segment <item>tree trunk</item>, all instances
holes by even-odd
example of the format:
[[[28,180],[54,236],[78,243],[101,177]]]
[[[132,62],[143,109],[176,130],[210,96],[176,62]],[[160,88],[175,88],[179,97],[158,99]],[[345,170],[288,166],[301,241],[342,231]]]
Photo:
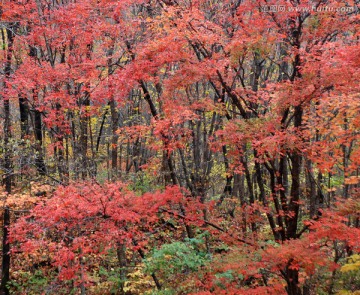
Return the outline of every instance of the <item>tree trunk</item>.
[[[300,287],[299,286],[299,273],[297,269],[290,269],[289,266],[287,266],[285,272],[285,279],[287,283],[286,290],[288,295],[302,295],[302,291]],[[289,265],[291,262],[290,260]]]
[[[9,230],[10,222],[10,211],[8,207],[4,207],[3,222],[3,232],[2,265],[2,273],[0,289],[0,294],[5,295],[6,295],[10,294],[7,285],[10,280],[10,245],[8,239]]]
[[[88,145],[88,120],[89,120],[87,107],[88,108],[90,105],[90,100],[87,96],[89,95],[85,93],[85,97],[84,97],[82,102],[81,103],[80,108],[82,108],[83,114],[80,115],[80,138],[81,162],[80,167],[81,165],[81,174],[83,179],[86,179],[88,174],[88,159],[87,155]]]
[[[116,107],[114,99],[111,99],[109,103],[110,107],[111,117],[111,127],[112,131],[111,148],[111,177],[114,181],[117,177],[118,173],[118,163],[117,165],[118,159],[118,145],[117,140],[118,142],[118,137],[117,133],[119,115],[117,110]]]
[[[10,194],[11,192],[12,178],[13,170],[12,172],[11,153],[10,145],[11,131],[10,104],[9,99],[3,96],[4,102],[4,152],[5,150],[4,159],[4,163],[5,177],[4,181],[5,187],[6,192]],[[14,31],[16,28],[16,24],[10,24],[6,29],[6,33],[8,42],[7,46],[8,48],[6,56],[6,61],[4,71],[5,79],[9,79],[11,72],[11,65],[13,49],[13,43],[15,35],[14,36]],[[8,86],[4,83],[3,87],[5,88]],[[4,43],[6,38],[3,36]],[[2,29],[2,35],[4,32]]]
[[[28,118],[29,114],[29,109],[27,99],[22,96],[19,96],[19,101],[20,119],[21,138],[21,139],[25,139],[26,136],[29,135],[29,122]]]
[[[40,175],[45,175],[46,173],[46,168],[43,156],[42,146],[43,144],[42,123],[41,113],[37,110],[34,110],[34,131],[36,143],[35,145],[36,149],[36,153],[35,164],[38,171]]]

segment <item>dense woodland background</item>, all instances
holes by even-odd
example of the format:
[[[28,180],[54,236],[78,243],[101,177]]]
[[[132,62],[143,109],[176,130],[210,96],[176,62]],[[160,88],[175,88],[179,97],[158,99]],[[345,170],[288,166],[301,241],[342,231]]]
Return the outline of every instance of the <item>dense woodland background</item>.
[[[0,160],[3,252],[0,290],[4,294],[358,294],[360,287],[359,223],[360,201],[360,17],[358,1],[330,1],[166,0],[3,0],[0,5],[0,123]]]

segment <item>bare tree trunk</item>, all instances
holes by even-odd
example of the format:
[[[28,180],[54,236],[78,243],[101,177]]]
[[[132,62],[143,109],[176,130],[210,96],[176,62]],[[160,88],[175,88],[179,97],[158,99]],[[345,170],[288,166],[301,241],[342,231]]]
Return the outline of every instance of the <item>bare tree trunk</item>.
[[[310,160],[306,160],[306,184],[307,193],[309,197],[309,213],[311,218],[315,216],[317,211],[316,204],[317,195],[316,193],[316,189],[315,185],[316,185],[313,173],[312,172],[312,164]]]
[[[25,139],[26,136],[29,135],[29,122],[28,118],[29,114],[29,109],[27,99],[22,96],[19,96],[19,101],[20,119],[21,138],[21,139]]]
[[[11,126],[10,109],[10,105],[9,98],[3,97],[4,103],[4,149],[5,153],[4,158],[4,163],[5,177],[4,181],[5,187],[6,192],[10,194],[11,192],[12,178],[13,170],[12,172],[11,153],[10,143],[11,133]],[[6,61],[5,65],[4,72],[5,79],[9,79],[11,72],[11,65],[13,49],[13,43],[15,35],[14,34],[14,29],[16,29],[16,25],[11,23],[7,29],[6,27],[6,33],[8,42],[7,46],[8,48],[6,56]],[[6,38],[4,35],[4,31],[2,30],[3,37],[4,43]],[[3,86],[3,88],[7,87],[6,86],[5,80]]]
[[[20,144],[24,150],[25,147],[25,140],[26,138],[29,134],[29,117],[28,119],[29,113],[29,108],[28,104],[27,99],[20,95],[19,96],[19,101],[20,121],[20,126],[21,134],[20,136],[21,140]],[[20,175],[22,175],[23,174],[26,161],[27,158],[26,153],[22,152],[20,156]]]
[[[299,271],[296,269],[291,269],[290,267],[290,263],[293,261],[290,261],[284,272],[285,276],[285,279],[287,283],[287,285],[285,288],[287,292],[288,295],[302,295],[302,291],[300,287],[299,286]]]
[[[117,140],[118,142],[118,137],[117,133],[119,115],[118,111],[117,111],[114,99],[111,99],[109,103],[110,107],[111,117],[111,127],[112,131],[111,146],[111,175],[113,180],[117,179],[118,173],[118,145]]]
[[[0,294],[5,295],[11,294],[10,293],[7,285],[10,280],[10,246],[8,238],[10,222],[10,211],[8,207],[4,207],[3,222],[3,240],[2,247],[3,245],[2,252],[2,272],[0,290]]]
[[[302,157],[296,150],[290,157],[292,163],[291,174],[292,180],[291,189],[290,193],[291,197],[288,208],[291,217],[288,217],[287,228],[287,238],[291,239],[292,238],[296,238],[297,227],[298,223],[300,193],[300,182]],[[295,128],[301,127],[302,117],[302,110],[301,106],[296,106],[294,114],[294,124]]]
[[[46,168],[43,156],[42,146],[43,146],[42,122],[41,113],[37,110],[33,110],[34,116],[34,132],[36,143],[35,142],[36,153],[35,164],[38,171],[40,175],[45,175],[46,173]]]
[[[126,279],[127,272],[126,269],[127,265],[126,250],[126,245],[121,243],[119,243],[117,247],[117,256],[119,264],[120,270],[120,294],[125,294],[124,288]]]
[[[83,108],[83,113],[80,117],[80,139],[81,161],[81,174],[83,179],[86,179],[88,175],[88,159],[87,155],[88,145],[88,111],[87,109],[90,105],[90,101],[88,97],[87,98],[88,94],[85,94],[85,97],[81,103],[80,108],[84,107]]]

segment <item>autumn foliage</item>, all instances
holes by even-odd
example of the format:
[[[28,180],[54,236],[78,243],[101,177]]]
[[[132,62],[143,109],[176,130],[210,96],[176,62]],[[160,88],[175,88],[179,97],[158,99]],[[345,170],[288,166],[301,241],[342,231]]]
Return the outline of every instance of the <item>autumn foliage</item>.
[[[0,3],[1,123],[0,167],[4,188],[0,193],[4,208],[2,281],[1,292],[23,294],[354,294],[360,288],[359,275],[360,149],[360,76],[359,9],[357,1],[263,1],[87,0],[71,1],[7,0]]]

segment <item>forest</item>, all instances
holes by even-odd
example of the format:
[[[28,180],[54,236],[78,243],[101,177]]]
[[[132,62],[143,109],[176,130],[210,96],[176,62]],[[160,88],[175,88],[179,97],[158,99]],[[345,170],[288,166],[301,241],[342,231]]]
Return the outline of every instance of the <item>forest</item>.
[[[159,295],[197,294],[294,295],[355,295],[360,293],[360,0],[1,0],[0,8],[0,294]]]

